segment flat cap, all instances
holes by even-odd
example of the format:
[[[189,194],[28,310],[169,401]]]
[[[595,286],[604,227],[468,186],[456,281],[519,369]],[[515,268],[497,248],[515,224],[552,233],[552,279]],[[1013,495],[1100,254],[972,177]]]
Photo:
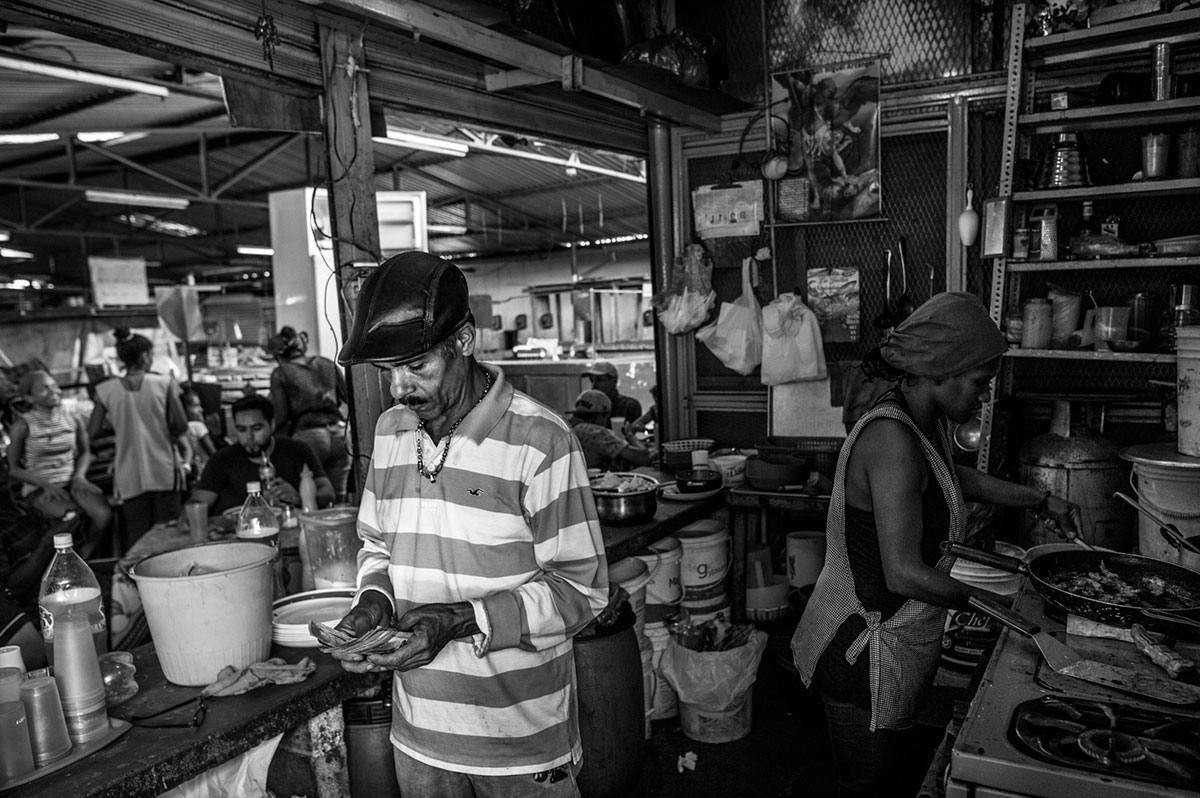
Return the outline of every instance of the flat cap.
[[[468,288],[465,276],[453,263],[421,251],[408,251],[390,258],[369,274],[361,289],[350,335],[338,355],[338,363],[344,366],[363,363],[403,362],[420,357],[473,318],[470,309]]]
[[[597,376],[606,375],[615,378],[619,375],[616,368],[611,362],[603,361],[598,361],[589,367],[583,373],[586,375],[592,375]]]

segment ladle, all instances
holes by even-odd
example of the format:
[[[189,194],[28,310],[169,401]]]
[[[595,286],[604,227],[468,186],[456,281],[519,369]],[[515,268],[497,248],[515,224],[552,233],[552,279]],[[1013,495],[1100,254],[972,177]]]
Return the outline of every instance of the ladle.
[[[873,323],[876,329],[886,330],[894,326],[893,313],[891,302],[892,250],[885,250],[887,261],[887,269],[885,281],[885,298],[883,306],[883,311],[874,319]]]
[[[1186,538],[1176,526],[1167,522],[1148,509],[1144,507],[1136,500],[1118,490],[1113,496],[1126,502],[1150,520],[1159,526],[1160,533],[1173,547],[1200,555],[1200,550]]]
[[[892,316],[894,325],[898,325],[906,319],[914,310],[915,306],[907,288],[907,246],[905,236],[900,236],[898,240],[898,249],[902,278],[903,293],[896,303]]]

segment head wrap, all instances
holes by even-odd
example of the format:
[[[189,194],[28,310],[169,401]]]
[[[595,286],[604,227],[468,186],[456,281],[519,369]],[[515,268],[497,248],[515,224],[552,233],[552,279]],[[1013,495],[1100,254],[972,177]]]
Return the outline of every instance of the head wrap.
[[[881,358],[892,367],[915,376],[939,379],[959,374],[998,358],[1008,349],[1005,339],[978,299],[968,293],[946,292],[936,295],[916,309],[911,315],[895,328],[880,347]]]

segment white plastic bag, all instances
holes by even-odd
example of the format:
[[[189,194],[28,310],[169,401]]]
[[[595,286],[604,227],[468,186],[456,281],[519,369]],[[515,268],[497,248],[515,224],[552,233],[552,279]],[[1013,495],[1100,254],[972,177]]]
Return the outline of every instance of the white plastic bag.
[[[754,295],[750,276],[753,260],[747,257],[742,264],[742,294],[733,302],[722,303],[717,321],[697,332],[697,338],[704,343],[725,366],[738,373],[745,375],[752,373],[762,360],[762,311]]]
[[[707,318],[715,299],[715,293],[711,287],[711,262],[701,245],[693,244],[685,247],[683,257],[677,258],[668,287],[653,297],[652,303],[664,328],[668,333],[679,334],[689,332],[701,326]]]
[[[192,779],[159,795],[158,798],[267,798],[271,794],[266,787],[269,766],[284,735],[280,734],[237,756],[198,775]]]
[[[770,386],[803,380],[819,380],[827,378],[827,371],[823,348],[823,342],[816,314],[795,294],[785,292],[762,309],[764,333],[761,382]]]
[[[765,632],[755,630],[745,645],[725,651],[694,651],[678,644],[674,637],[670,639],[661,659],[660,670],[662,675],[678,694],[680,701],[709,712],[718,712],[726,709],[738,701],[755,682],[758,667],[768,639]]]

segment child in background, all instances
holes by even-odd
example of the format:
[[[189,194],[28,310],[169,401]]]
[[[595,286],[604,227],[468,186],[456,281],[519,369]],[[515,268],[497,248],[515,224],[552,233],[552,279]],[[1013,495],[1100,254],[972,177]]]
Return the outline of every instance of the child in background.
[[[188,421],[188,429],[186,436],[192,452],[192,464],[191,473],[192,477],[197,477],[201,473],[209,458],[216,451],[216,447],[211,437],[200,398],[196,392],[188,390],[183,393],[182,398]]]
[[[81,421],[63,410],[61,390],[52,376],[44,370],[30,371],[22,377],[19,387],[30,408],[16,418],[11,431],[12,441],[7,453],[9,472],[14,479],[24,483],[21,496],[48,520],[61,520],[68,511],[81,511],[89,518],[89,528],[85,539],[77,550],[85,558],[92,554],[108,528],[112,512],[102,490],[86,478],[92,459],[89,434]]]

